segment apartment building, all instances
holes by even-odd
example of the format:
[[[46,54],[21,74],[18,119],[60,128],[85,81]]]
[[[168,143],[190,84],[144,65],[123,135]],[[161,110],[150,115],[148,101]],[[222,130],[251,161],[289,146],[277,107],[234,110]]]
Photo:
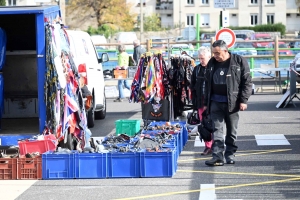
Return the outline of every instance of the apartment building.
[[[196,27],[196,23],[197,13],[200,17],[200,29],[206,31],[214,31],[218,29],[219,25],[219,15],[222,8],[215,8],[214,3],[220,0],[142,0],[142,11],[140,6],[141,0],[126,0],[133,4],[132,12],[139,13],[137,14],[143,13],[144,16],[148,16],[153,13],[159,13],[161,20],[162,27],[179,27],[184,28],[190,26]],[[229,13],[229,22],[230,26],[252,26],[270,23],[281,23],[285,25],[287,32],[294,32],[300,30],[300,16],[295,0],[234,0],[234,6],[233,8],[225,8]],[[233,1],[233,0],[226,0],[229,2]]]

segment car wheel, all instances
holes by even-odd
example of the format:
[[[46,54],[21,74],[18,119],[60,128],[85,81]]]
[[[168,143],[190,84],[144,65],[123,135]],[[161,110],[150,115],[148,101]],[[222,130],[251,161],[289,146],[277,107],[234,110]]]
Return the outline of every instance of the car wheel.
[[[104,94],[103,105],[103,109],[100,111],[95,112],[95,119],[104,119],[106,116],[106,98]]]
[[[90,128],[94,127],[94,122],[95,118],[94,114],[94,110],[92,107],[87,113],[87,122],[88,128]]]

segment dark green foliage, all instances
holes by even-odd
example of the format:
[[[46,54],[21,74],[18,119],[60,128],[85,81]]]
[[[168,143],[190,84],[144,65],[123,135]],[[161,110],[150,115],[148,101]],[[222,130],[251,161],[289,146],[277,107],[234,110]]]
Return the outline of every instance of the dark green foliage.
[[[235,30],[252,30],[256,32],[279,32],[282,34],[280,35],[285,35],[286,27],[281,23],[277,23],[275,24],[267,24],[252,26],[246,27],[248,26],[242,27],[229,27],[230,29]]]
[[[107,38],[110,38],[108,37],[116,33],[117,32],[110,27],[111,26],[104,24],[106,25],[103,25],[97,28],[92,28],[94,27],[89,26],[87,31],[85,32],[87,32],[91,35],[103,35]]]
[[[0,6],[6,6],[6,0],[0,0]]]

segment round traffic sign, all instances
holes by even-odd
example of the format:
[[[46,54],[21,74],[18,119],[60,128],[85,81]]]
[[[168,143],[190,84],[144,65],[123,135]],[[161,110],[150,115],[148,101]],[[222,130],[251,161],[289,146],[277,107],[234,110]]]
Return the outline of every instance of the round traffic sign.
[[[224,28],[220,30],[216,33],[216,40],[222,40],[227,44],[228,48],[232,47],[235,43],[236,39],[236,35],[235,34],[231,29],[227,28]]]

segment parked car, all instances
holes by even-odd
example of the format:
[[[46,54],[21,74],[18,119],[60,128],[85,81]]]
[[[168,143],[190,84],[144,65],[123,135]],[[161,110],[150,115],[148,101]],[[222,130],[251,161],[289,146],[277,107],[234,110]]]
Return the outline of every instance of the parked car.
[[[213,37],[215,37],[215,33],[202,33],[200,37],[201,40],[207,40]]]
[[[257,55],[257,51],[253,45],[252,43],[242,42],[236,42],[234,46],[233,45],[233,49],[230,51],[232,54],[245,55]]]
[[[279,54],[280,55],[292,55],[293,53],[290,49],[286,49],[290,47],[284,42],[278,42]],[[268,48],[274,48],[275,44],[274,46],[274,42],[270,42],[268,46]],[[285,49],[280,49],[283,48]]]
[[[300,41],[296,41],[294,42],[290,42],[290,44],[289,45],[293,53],[293,54],[297,55],[295,54],[300,53]]]
[[[167,47],[166,44],[157,44],[154,42],[166,42],[162,39],[157,37],[150,38],[152,39],[152,48],[150,49],[161,50],[166,50]]]
[[[184,51],[186,51],[187,54],[191,56],[192,56],[194,51],[192,50],[190,50],[190,46],[187,44],[174,44],[173,46],[172,44],[171,51],[171,55],[179,55]]]

